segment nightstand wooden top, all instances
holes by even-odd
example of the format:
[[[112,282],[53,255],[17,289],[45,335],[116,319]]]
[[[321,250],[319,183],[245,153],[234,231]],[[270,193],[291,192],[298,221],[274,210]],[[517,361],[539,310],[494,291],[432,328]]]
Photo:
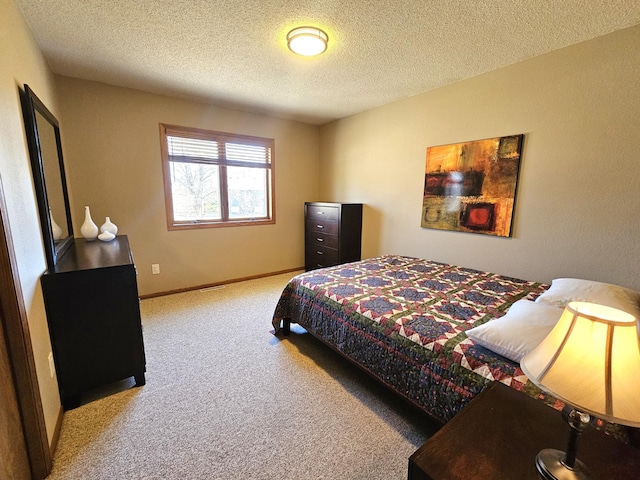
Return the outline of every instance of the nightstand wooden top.
[[[498,382],[494,382],[414,453],[409,460],[409,480],[460,480],[479,479],[540,480],[535,465],[535,458],[538,452],[546,447],[566,451],[569,434],[569,428],[559,412],[541,402]],[[578,447],[578,458],[586,464],[596,479],[640,479],[640,450],[625,444],[593,428],[588,428],[583,434]]]

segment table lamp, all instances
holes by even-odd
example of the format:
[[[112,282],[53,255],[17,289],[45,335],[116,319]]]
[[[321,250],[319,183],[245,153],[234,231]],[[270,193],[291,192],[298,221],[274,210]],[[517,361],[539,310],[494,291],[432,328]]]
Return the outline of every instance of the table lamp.
[[[536,456],[536,468],[544,480],[592,479],[586,465],[576,458],[579,436],[590,420],[589,414],[611,422],[636,427],[640,427],[640,338],[638,322],[633,315],[614,308],[586,302],[570,302],[566,307],[557,324],[543,341],[522,359],[521,368],[530,380],[540,388],[567,404],[563,416],[571,426],[567,452],[551,449],[544,449]]]

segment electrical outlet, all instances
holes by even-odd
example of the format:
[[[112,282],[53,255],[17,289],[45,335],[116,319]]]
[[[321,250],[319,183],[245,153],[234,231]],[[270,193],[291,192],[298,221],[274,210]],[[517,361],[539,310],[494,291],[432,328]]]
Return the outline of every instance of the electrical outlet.
[[[152,274],[160,274],[160,265],[158,264],[152,264]]]
[[[53,378],[55,374],[55,366],[52,352],[50,352],[48,356],[48,361],[50,370],[50,374],[51,378]]]

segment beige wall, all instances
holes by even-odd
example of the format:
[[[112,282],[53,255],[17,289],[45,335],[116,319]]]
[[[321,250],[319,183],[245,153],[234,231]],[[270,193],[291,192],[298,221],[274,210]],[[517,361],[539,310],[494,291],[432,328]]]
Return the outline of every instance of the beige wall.
[[[58,92],[65,121],[62,126],[67,174],[71,195],[75,236],[79,236],[85,204],[89,206],[95,223],[100,226],[108,215],[119,228],[119,233],[128,235],[136,260],[140,295],[150,294],[301,267],[304,262],[303,203],[318,196],[319,128],[314,126],[117,87],[64,77],[57,77]],[[159,123],[163,123],[271,138],[275,138],[275,157],[276,225],[175,231],[167,231],[160,150]],[[152,276],[150,266],[159,263],[161,274]]]
[[[60,409],[60,402],[56,379],[50,376],[47,357],[51,349],[39,279],[46,268],[46,264],[29,159],[18,88],[27,83],[54,114],[58,116],[58,111],[53,78],[18,9],[11,0],[0,0],[0,96],[0,117],[2,121],[0,132],[0,174],[17,262],[21,287],[25,303],[49,442],[51,442]]]
[[[418,256],[538,281],[549,281],[555,277],[570,276],[616,283],[640,290],[640,60],[640,25],[536,58],[323,126],[321,141],[321,191],[325,198],[365,203],[363,242],[363,256],[392,253]],[[420,228],[426,147],[520,133],[525,135],[512,239]]]

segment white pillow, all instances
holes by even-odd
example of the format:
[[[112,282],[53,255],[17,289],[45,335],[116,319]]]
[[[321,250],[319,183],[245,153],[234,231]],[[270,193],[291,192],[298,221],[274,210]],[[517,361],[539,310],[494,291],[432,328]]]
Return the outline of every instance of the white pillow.
[[[526,300],[519,300],[513,304],[505,315],[499,318],[490,320],[484,324],[466,331],[466,335],[477,343],[497,353],[518,363],[528,352],[532,350],[548,335],[559,319],[563,312],[562,308]]]
[[[542,303],[563,308],[571,301],[581,301],[599,304],[619,309],[629,313],[633,315],[640,320],[640,293],[620,286],[588,280],[569,278],[559,278],[552,281],[551,287],[536,299],[536,303]]]

